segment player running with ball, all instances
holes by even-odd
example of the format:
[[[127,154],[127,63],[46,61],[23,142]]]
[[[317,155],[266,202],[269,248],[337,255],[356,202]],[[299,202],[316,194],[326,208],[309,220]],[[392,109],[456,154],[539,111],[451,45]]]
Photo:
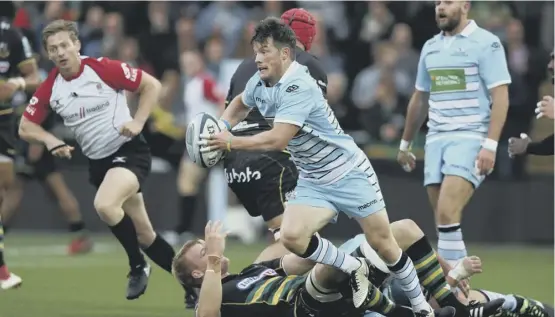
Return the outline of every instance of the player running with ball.
[[[296,38],[291,28],[274,18],[267,18],[257,26],[252,40],[258,72],[247,83],[245,91],[231,102],[222,116],[223,123],[230,129],[244,119],[251,109],[256,107],[272,125],[272,129],[253,136],[234,136],[227,130],[211,136],[202,136],[205,140],[203,151],[228,150],[274,151],[288,149],[300,174],[297,186],[294,193],[286,205],[281,230],[281,241],[288,250],[303,258],[332,266],[350,276],[354,307],[361,307],[368,295],[369,283],[367,276],[369,272],[367,264],[339,250],[329,241],[314,234],[330,221],[334,221],[338,212],[342,211],[359,222],[370,244],[387,263],[393,276],[397,278],[410,299],[414,311],[425,316],[433,316],[433,312],[421,291],[415,268],[409,257],[402,251],[392,235],[385,206],[376,175],[369,161],[350,136],[344,133],[316,82],[309,74],[307,68],[294,61]]]
[[[398,156],[398,161],[407,172],[415,167],[415,159],[410,150],[412,140],[428,115],[429,132],[426,139],[424,167],[424,181],[435,216],[439,239],[438,246],[439,254],[452,265],[467,255],[460,224],[463,209],[486,176],[493,171],[498,141],[506,118],[508,106],[508,86],[511,82],[504,50],[499,38],[467,18],[471,1],[436,1],[436,20],[441,32],[425,43],[420,56],[415,90],[408,106],[407,118]]]

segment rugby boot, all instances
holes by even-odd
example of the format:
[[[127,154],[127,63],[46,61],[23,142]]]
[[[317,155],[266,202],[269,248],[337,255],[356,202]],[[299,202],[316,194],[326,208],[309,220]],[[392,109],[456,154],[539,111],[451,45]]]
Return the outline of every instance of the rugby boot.
[[[480,303],[476,301],[471,301],[468,306],[469,310],[467,316],[474,317],[485,317],[494,316],[501,312],[502,304],[506,301],[503,297],[495,300],[484,303]]]
[[[10,275],[5,279],[0,279],[0,289],[3,290],[14,289],[20,287],[22,284],[22,279],[18,276],[12,273],[7,273]]]
[[[516,295],[512,295],[517,299],[517,309],[515,309],[517,316],[522,317],[550,317],[546,310],[542,303],[536,301],[531,299]]]
[[[138,298],[145,293],[148,283],[149,277],[151,273],[151,266],[147,263],[143,266],[139,266],[135,268],[132,268],[128,275],[128,280],[127,293],[126,298],[129,300],[133,300]]]
[[[446,306],[432,311],[423,310],[419,312],[415,312],[414,315],[416,317],[454,317],[456,312],[456,309],[450,306]]]
[[[353,303],[355,308],[359,308],[363,305],[366,300],[369,293],[370,281],[368,280],[369,268],[367,263],[364,258],[357,258],[361,265],[355,270],[350,274],[350,284],[352,289],[352,293]]]
[[[90,252],[91,251],[93,247],[93,242],[88,236],[84,235],[83,236],[77,237],[73,239],[70,243],[68,247],[68,254],[71,255],[85,254]]]

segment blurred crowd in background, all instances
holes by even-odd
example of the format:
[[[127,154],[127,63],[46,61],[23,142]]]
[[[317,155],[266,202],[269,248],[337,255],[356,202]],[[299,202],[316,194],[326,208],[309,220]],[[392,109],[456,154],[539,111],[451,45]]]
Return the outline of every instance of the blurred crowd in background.
[[[372,146],[389,146],[396,150],[403,129],[407,104],[413,90],[420,50],[425,41],[438,32],[435,21],[433,1],[412,1],[408,2],[386,1],[353,2],[283,1],[167,2],[163,1],[140,2],[18,1],[19,10],[14,24],[24,30],[40,55],[39,66],[45,75],[52,65],[47,59],[41,43],[41,30],[48,22],[62,18],[79,22],[83,55],[96,57],[103,56],[121,60],[149,72],[161,80],[164,87],[161,108],[173,113],[173,125],[185,126],[183,98],[183,87],[187,80],[189,64],[183,62],[182,53],[188,50],[197,50],[203,54],[204,62],[196,66],[205,68],[216,77],[223,97],[226,93],[230,78],[239,62],[246,57],[253,56],[250,40],[255,24],[266,16],[280,16],[283,11],[293,7],[302,7],[312,12],[318,19],[317,35],[310,51],[321,60],[328,74],[328,100],[345,130],[349,131],[361,145],[369,144],[372,157]],[[554,46],[554,2],[503,1],[487,2],[473,1],[470,15],[478,24],[499,36],[504,44],[513,82],[510,88],[510,108],[502,140],[524,133],[542,136],[552,131],[552,123],[534,120],[534,109],[538,100],[545,94],[552,94],[553,87],[547,76],[546,66]],[[506,142],[501,142],[497,166],[498,177],[511,179],[524,174],[524,160],[510,160],[506,154]],[[537,170],[552,172],[552,161],[545,166],[535,164]]]

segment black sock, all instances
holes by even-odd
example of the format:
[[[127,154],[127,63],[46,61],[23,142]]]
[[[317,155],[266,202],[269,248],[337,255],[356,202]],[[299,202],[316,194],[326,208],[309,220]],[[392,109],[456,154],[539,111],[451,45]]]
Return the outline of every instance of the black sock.
[[[79,232],[85,230],[85,225],[83,221],[78,221],[76,222],[71,222],[69,225],[69,232],[74,233]]]
[[[129,216],[125,215],[119,223],[115,225],[110,227],[110,229],[114,235],[118,240],[125,250],[128,256],[129,264],[132,269],[146,265],[146,262],[141,252],[137,238],[137,234],[133,223]]]
[[[441,307],[451,306],[457,309],[463,309],[462,305],[458,300],[454,294],[450,291],[446,281],[445,276],[438,260],[436,252],[433,249],[426,236],[412,244],[406,251],[406,253],[412,260],[416,269],[418,277],[422,286],[433,296]]]
[[[157,234],[155,239],[151,245],[143,249],[144,253],[154,262],[159,266],[171,274],[172,272],[172,262],[175,255],[174,249],[162,238]]]
[[[179,203],[180,207],[179,214],[179,223],[175,230],[179,235],[187,231],[190,231],[194,217],[197,195],[193,195],[191,196],[180,196],[180,199]]]
[[[313,235],[310,240],[306,250],[303,255],[298,255],[303,258],[308,258],[313,254],[315,253],[318,248],[319,244],[319,240],[317,236],[315,235]]]

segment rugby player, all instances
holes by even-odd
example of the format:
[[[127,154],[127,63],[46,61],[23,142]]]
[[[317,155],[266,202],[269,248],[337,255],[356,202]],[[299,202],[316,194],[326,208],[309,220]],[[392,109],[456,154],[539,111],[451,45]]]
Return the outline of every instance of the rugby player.
[[[511,137],[509,140],[509,154],[511,157],[515,155],[528,154],[544,156],[554,155],[554,136],[553,134],[538,142],[532,142],[530,138],[524,133],[519,138]],[[552,96],[544,96],[537,109],[538,117],[544,116],[553,120],[554,118],[554,102]],[[548,65],[548,70],[551,74],[552,78],[552,83],[555,83],[554,64],[554,52],[551,52],[550,61]]]
[[[80,211],[78,202],[72,192],[67,185],[62,174],[59,170],[54,158],[44,147],[42,144],[32,144],[19,140],[16,152],[15,165],[16,176],[13,183],[7,190],[5,199],[0,207],[0,215],[2,215],[5,228],[5,232],[7,232],[7,227],[12,218],[18,210],[23,197],[25,184],[33,180],[38,180],[56,199],[60,209],[68,222],[68,228],[71,235],[72,239],[68,247],[68,254],[73,255],[86,253],[92,250],[93,244],[87,231]],[[53,128],[55,121],[55,117],[52,113],[43,124],[43,126],[47,131]],[[18,117],[22,114],[18,112]]]
[[[151,157],[149,146],[140,134],[152,108],[158,101],[161,85],[157,80],[142,70],[133,68],[122,62],[103,58],[96,59],[78,55],[81,47],[75,22],[56,20],[47,25],[42,31],[42,43],[49,57],[56,66],[36,91],[25,110],[19,126],[19,135],[25,141],[42,143],[53,156],[70,159],[74,149],[44,129],[40,125],[51,111],[61,116],[65,126],[72,131],[83,153],[89,160],[89,182],[97,188],[94,200],[94,206],[99,216],[109,227],[127,253],[130,267],[126,298],[130,300],[136,299],[145,292],[151,269],[140,250],[166,271],[171,272],[171,262],[175,253],[172,247],[152,230],[140,188],[150,171]],[[125,95],[126,90],[139,93],[139,106],[133,119],[130,114]]]
[[[203,147],[200,151],[227,150],[272,151],[288,149],[300,173],[297,186],[286,204],[280,232],[280,240],[289,251],[303,258],[332,266],[351,276],[354,307],[359,308],[367,297],[369,286],[367,276],[369,270],[366,263],[339,250],[328,240],[315,234],[329,222],[334,220],[340,210],[359,222],[370,244],[385,260],[396,278],[400,279],[404,289],[411,299],[413,310],[428,316],[433,316],[433,312],[421,291],[412,260],[401,250],[392,235],[386,209],[376,175],[367,157],[358,147],[352,138],[344,133],[316,82],[308,73],[308,69],[293,60],[296,43],[296,37],[290,27],[274,18],[267,18],[256,27],[252,42],[256,56],[255,60],[259,71],[249,81],[244,92],[233,99],[222,116],[221,121],[229,129],[212,136],[201,135]],[[272,129],[252,136],[233,136],[229,131],[246,117],[249,111],[256,107],[272,125]]]
[[[3,204],[3,198],[7,189],[13,181],[14,169],[13,159],[15,152],[14,146],[13,119],[13,110],[11,100],[15,93],[19,91],[33,92],[40,82],[37,64],[28,40],[21,31],[12,25],[12,20],[15,16],[15,5],[10,1],[1,1],[0,6],[0,204]],[[9,289],[20,286],[22,282],[21,278],[9,271],[4,259],[4,250],[2,218],[0,215],[0,289]]]
[[[296,185],[298,176],[297,168],[291,159],[291,155],[286,151],[269,151],[271,152],[233,150],[224,157],[224,167],[225,173],[228,177],[228,185],[245,208],[252,217],[262,216],[269,230],[273,233],[275,241],[262,252],[270,257],[280,257],[288,252],[279,241],[281,224],[285,201]],[[281,17],[282,22],[288,24],[295,33],[296,41],[295,60],[302,65],[306,66],[310,74],[317,82],[325,95],[327,88],[327,75],[317,58],[309,53],[313,40],[316,35],[315,18],[306,10],[299,8],[293,8],[283,13]],[[248,81],[258,70],[254,58],[248,57],[240,64],[232,77],[225,104],[226,108],[235,97],[243,92]],[[257,109],[252,109],[243,121],[236,125],[232,130],[233,135],[240,136],[254,135],[272,129],[269,124]],[[192,220],[196,195],[183,196],[183,213],[188,212],[182,215],[178,231],[189,227]],[[245,175],[246,182],[233,177],[242,173]],[[188,307],[194,307],[193,297],[188,302]],[[183,179],[190,180],[185,172]]]
[[[493,170],[498,141],[506,118],[508,106],[508,86],[511,82],[504,50],[498,37],[476,25],[475,21],[467,19],[471,1],[436,1],[435,9],[437,25],[442,31],[426,42],[422,49],[419,62],[415,90],[409,102],[405,127],[397,159],[407,172],[415,168],[415,156],[410,152],[412,141],[428,115],[428,133],[426,140],[424,166],[424,182],[435,216],[438,233],[438,253],[452,265],[467,255],[460,224],[463,209],[486,176]]]
[[[272,244],[263,252],[267,252],[269,257],[278,257],[288,252],[279,241],[281,224],[284,211],[284,203],[297,184],[298,172],[290,154],[286,151],[256,151],[234,150],[227,154],[224,160],[225,174],[232,175],[242,173],[254,175],[249,181],[241,182],[232,177],[228,178],[228,184],[248,213],[253,217],[262,216],[269,230],[273,233],[276,243]],[[280,20],[291,27],[296,37],[295,61],[307,67],[310,74],[317,82],[325,95],[327,88],[327,76],[319,60],[308,52],[316,35],[315,19],[308,11],[298,8],[293,8],[283,13]],[[256,63],[254,58],[247,58],[240,64],[232,77],[226,100],[226,108],[233,99],[243,92],[249,79],[258,71]],[[236,136],[244,136],[255,135],[265,131],[271,130],[271,126],[255,107],[248,114],[243,121],[234,126],[231,132]]]
[[[360,309],[355,309],[350,301],[349,293],[348,275],[330,266],[318,264],[312,269],[315,263],[306,259],[304,265],[300,264],[296,255],[291,254],[275,259],[259,258],[251,265],[242,270],[240,274],[232,274],[228,272],[229,260],[224,255],[226,235],[221,232],[221,224],[208,222],[205,231],[205,240],[194,240],[186,242],[173,261],[173,272],[179,283],[201,288],[196,313],[197,317],[231,317],[286,316],[311,317],[361,316],[367,309],[381,313],[387,316],[415,316],[410,309],[396,305],[388,299],[372,284],[368,283],[369,291]],[[437,316],[454,316],[454,309],[450,306],[437,311]],[[301,275],[309,271],[308,276]]]

